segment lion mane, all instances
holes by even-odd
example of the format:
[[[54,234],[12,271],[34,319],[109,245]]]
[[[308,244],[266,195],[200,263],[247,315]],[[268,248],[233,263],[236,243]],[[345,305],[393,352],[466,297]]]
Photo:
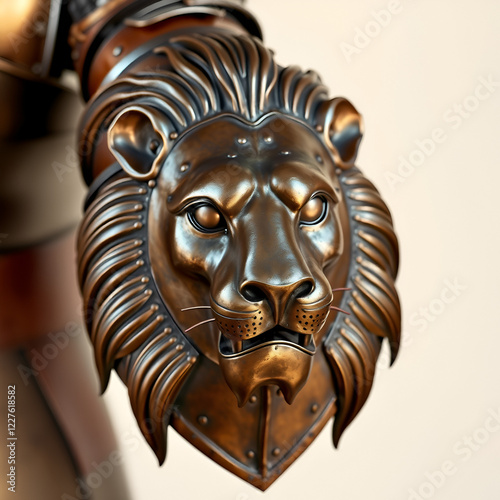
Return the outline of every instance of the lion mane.
[[[154,181],[137,181],[115,167],[91,194],[79,233],[79,278],[84,300],[85,315],[103,391],[114,367],[128,387],[132,408],[144,436],[162,464],[166,455],[166,430],[176,397],[185,379],[196,364],[199,354],[175,323],[156,286],[149,264],[147,235],[148,209]],[[279,68],[270,52],[257,38],[220,34],[192,34],[169,39],[154,50],[154,58],[164,58],[161,68],[137,70],[112,82],[90,102],[82,122],[81,159],[84,176],[89,184],[93,181],[92,162],[97,145],[117,115],[132,104],[157,109],[163,114],[172,145],[179,136],[206,120],[218,115],[233,114],[253,123],[273,110],[307,124],[328,145],[330,131],[324,131],[317,121],[328,99],[326,90],[315,72],[304,72],[296,67]],[[334,421],[333,440],[336,447],[342,433],[360,410],[369,395],[383,339],[387,339],[391,350],[391,364],[395,360],[400,342],[401,311],[394,283],[398,268],[398,245],[389,211],[373,184],[353,165],[343,165],[337,171],[346,202],[350,226],[350,267],[347,285],[353,292],[344,294],[340,307],[351,313],[348,317],[338,314],[322,345],[330,363],[337,396],[337,410]]]

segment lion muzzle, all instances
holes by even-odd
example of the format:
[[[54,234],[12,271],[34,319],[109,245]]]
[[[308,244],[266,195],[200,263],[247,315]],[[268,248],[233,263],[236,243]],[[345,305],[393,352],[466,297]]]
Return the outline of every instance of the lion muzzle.
[[[261,294],[255,293],[246,299],[256,298],[255,302],[248,300],[248,306],[258,306],[255,310],[238,311],[226,309],[212,300],[212,312],[219,331],[219,346],[218,359],[225,381],[236,397],[240,407],[244,406],[254,391],[262,386],[275,385],[279,387],[287,403],[291,404],[308,379],[316,349],[314,337],[323,327],[329,312],[331,294],[322,292],[324,298],[311,304],[304,304],[308,299],[317,282],[309,280],[301,280],[286,286],[272,286],[263,281],[259,282]]]

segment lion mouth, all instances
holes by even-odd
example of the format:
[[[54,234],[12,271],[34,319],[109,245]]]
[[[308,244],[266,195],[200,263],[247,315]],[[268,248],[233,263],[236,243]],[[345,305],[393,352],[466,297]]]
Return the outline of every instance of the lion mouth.
[[[235,395],[240,407],[244,406],[254,391],[261,386],[278,385],[286,401],[291,405],[295,397],[305,384],[310,373],[313,357],[316,351],[313,336],[299,333],[280,326],[276,326],[264,333],[247,340],[243,340],[235,342],[220,334],[219,347],[219,363],[224,377],[229,387]]]
[[[316,348],[312,334],[304,334],[279,326],[277,326],[264,333],[247,340],[231,340],[220,333],[219,347],[220,355],[227,358],[235,358],[264,347],[278,344],[291,346],[303,352],[312,356],[316,352]]]

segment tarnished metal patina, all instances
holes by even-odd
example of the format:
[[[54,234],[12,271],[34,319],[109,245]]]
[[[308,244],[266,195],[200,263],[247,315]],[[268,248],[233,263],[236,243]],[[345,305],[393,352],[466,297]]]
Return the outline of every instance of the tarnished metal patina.
[[[382,339],[388,339],[394,361],[399,347],[400,309],[394,282],[398,265],[398,246],[389,211],[375,188],[354,165],[362,133],[362,119],[351,103],[343,98],[330,99],[317,74],[276,64],[273,53],[263,45],[254,20],[239,7],[228,8],[226,2],[188,2],[190,10],[176,12],[164,4],[120,16],[119,27],[103,36],[98,24],[106,17],[117,19],[111,7],[72,35],[83,60],[80,66],[85,91],[93,94],[81,123],[80,150],[83,174],[91,188],[79,237],[79,276],[85,302],[86,316],[103,390],[114,367],[128,387],[132,407],[142,432],[161,462],[165,461],[167,425],[171,425],[192,444],[227,469],[261,489],[266,489],[307,447],[332,417],[334,445],[369,396]],[[101,66],[84,59],[91,47]]]

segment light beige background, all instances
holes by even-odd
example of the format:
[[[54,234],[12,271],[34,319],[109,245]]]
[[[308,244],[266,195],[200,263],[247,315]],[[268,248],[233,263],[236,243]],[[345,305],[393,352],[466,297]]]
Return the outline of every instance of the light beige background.
[[[401,245],[401,268],[398,284],[404,310],[404,341],[397,363],[390,371],[382,361],[372,393],[362,412],[346,432],[337,451],[331,445],[331,426],[327,427],[299,460],[264,494],[218,467],[170,430],[167,463],[161,468],[137,431],[125,390],[115,377],[105,397],[113,413],[135,500],[260,500],[331,499],[378,500],[432,498],[438,500],[500,499],[500,425],[493,422],[491,412],[500,416],[499,240],[500,140],[500,83],[479,90],[480,101],[473,97],[482,79],[500,82],[500,2],[496,0],[401,0],[388,25],[378,30],[372,13],[395,5],[387,0],[370,0],[362,2],[315,0],[249,0],[247,5],[263,24],[266,43],[276,50],[278,62],[316,69],[335,95],[347,96],[364,115],[366,127],[358,164],[381,191],[392,210]],[[432,136],[434,129],[440,141],[422,163],[394,186],[387,173],[397,174],[401,157],[419,162],[416,142]],[[367,46],[348,58],[343,51],[368,24],[371,37]],[[470,116],[458,119],[457,105],[471,109]],[[430,309],[432,315],[425,320],[421,308]],[[449,475],[435,474],[444,466]],[[432,485],[429,474],[439,486]]]

